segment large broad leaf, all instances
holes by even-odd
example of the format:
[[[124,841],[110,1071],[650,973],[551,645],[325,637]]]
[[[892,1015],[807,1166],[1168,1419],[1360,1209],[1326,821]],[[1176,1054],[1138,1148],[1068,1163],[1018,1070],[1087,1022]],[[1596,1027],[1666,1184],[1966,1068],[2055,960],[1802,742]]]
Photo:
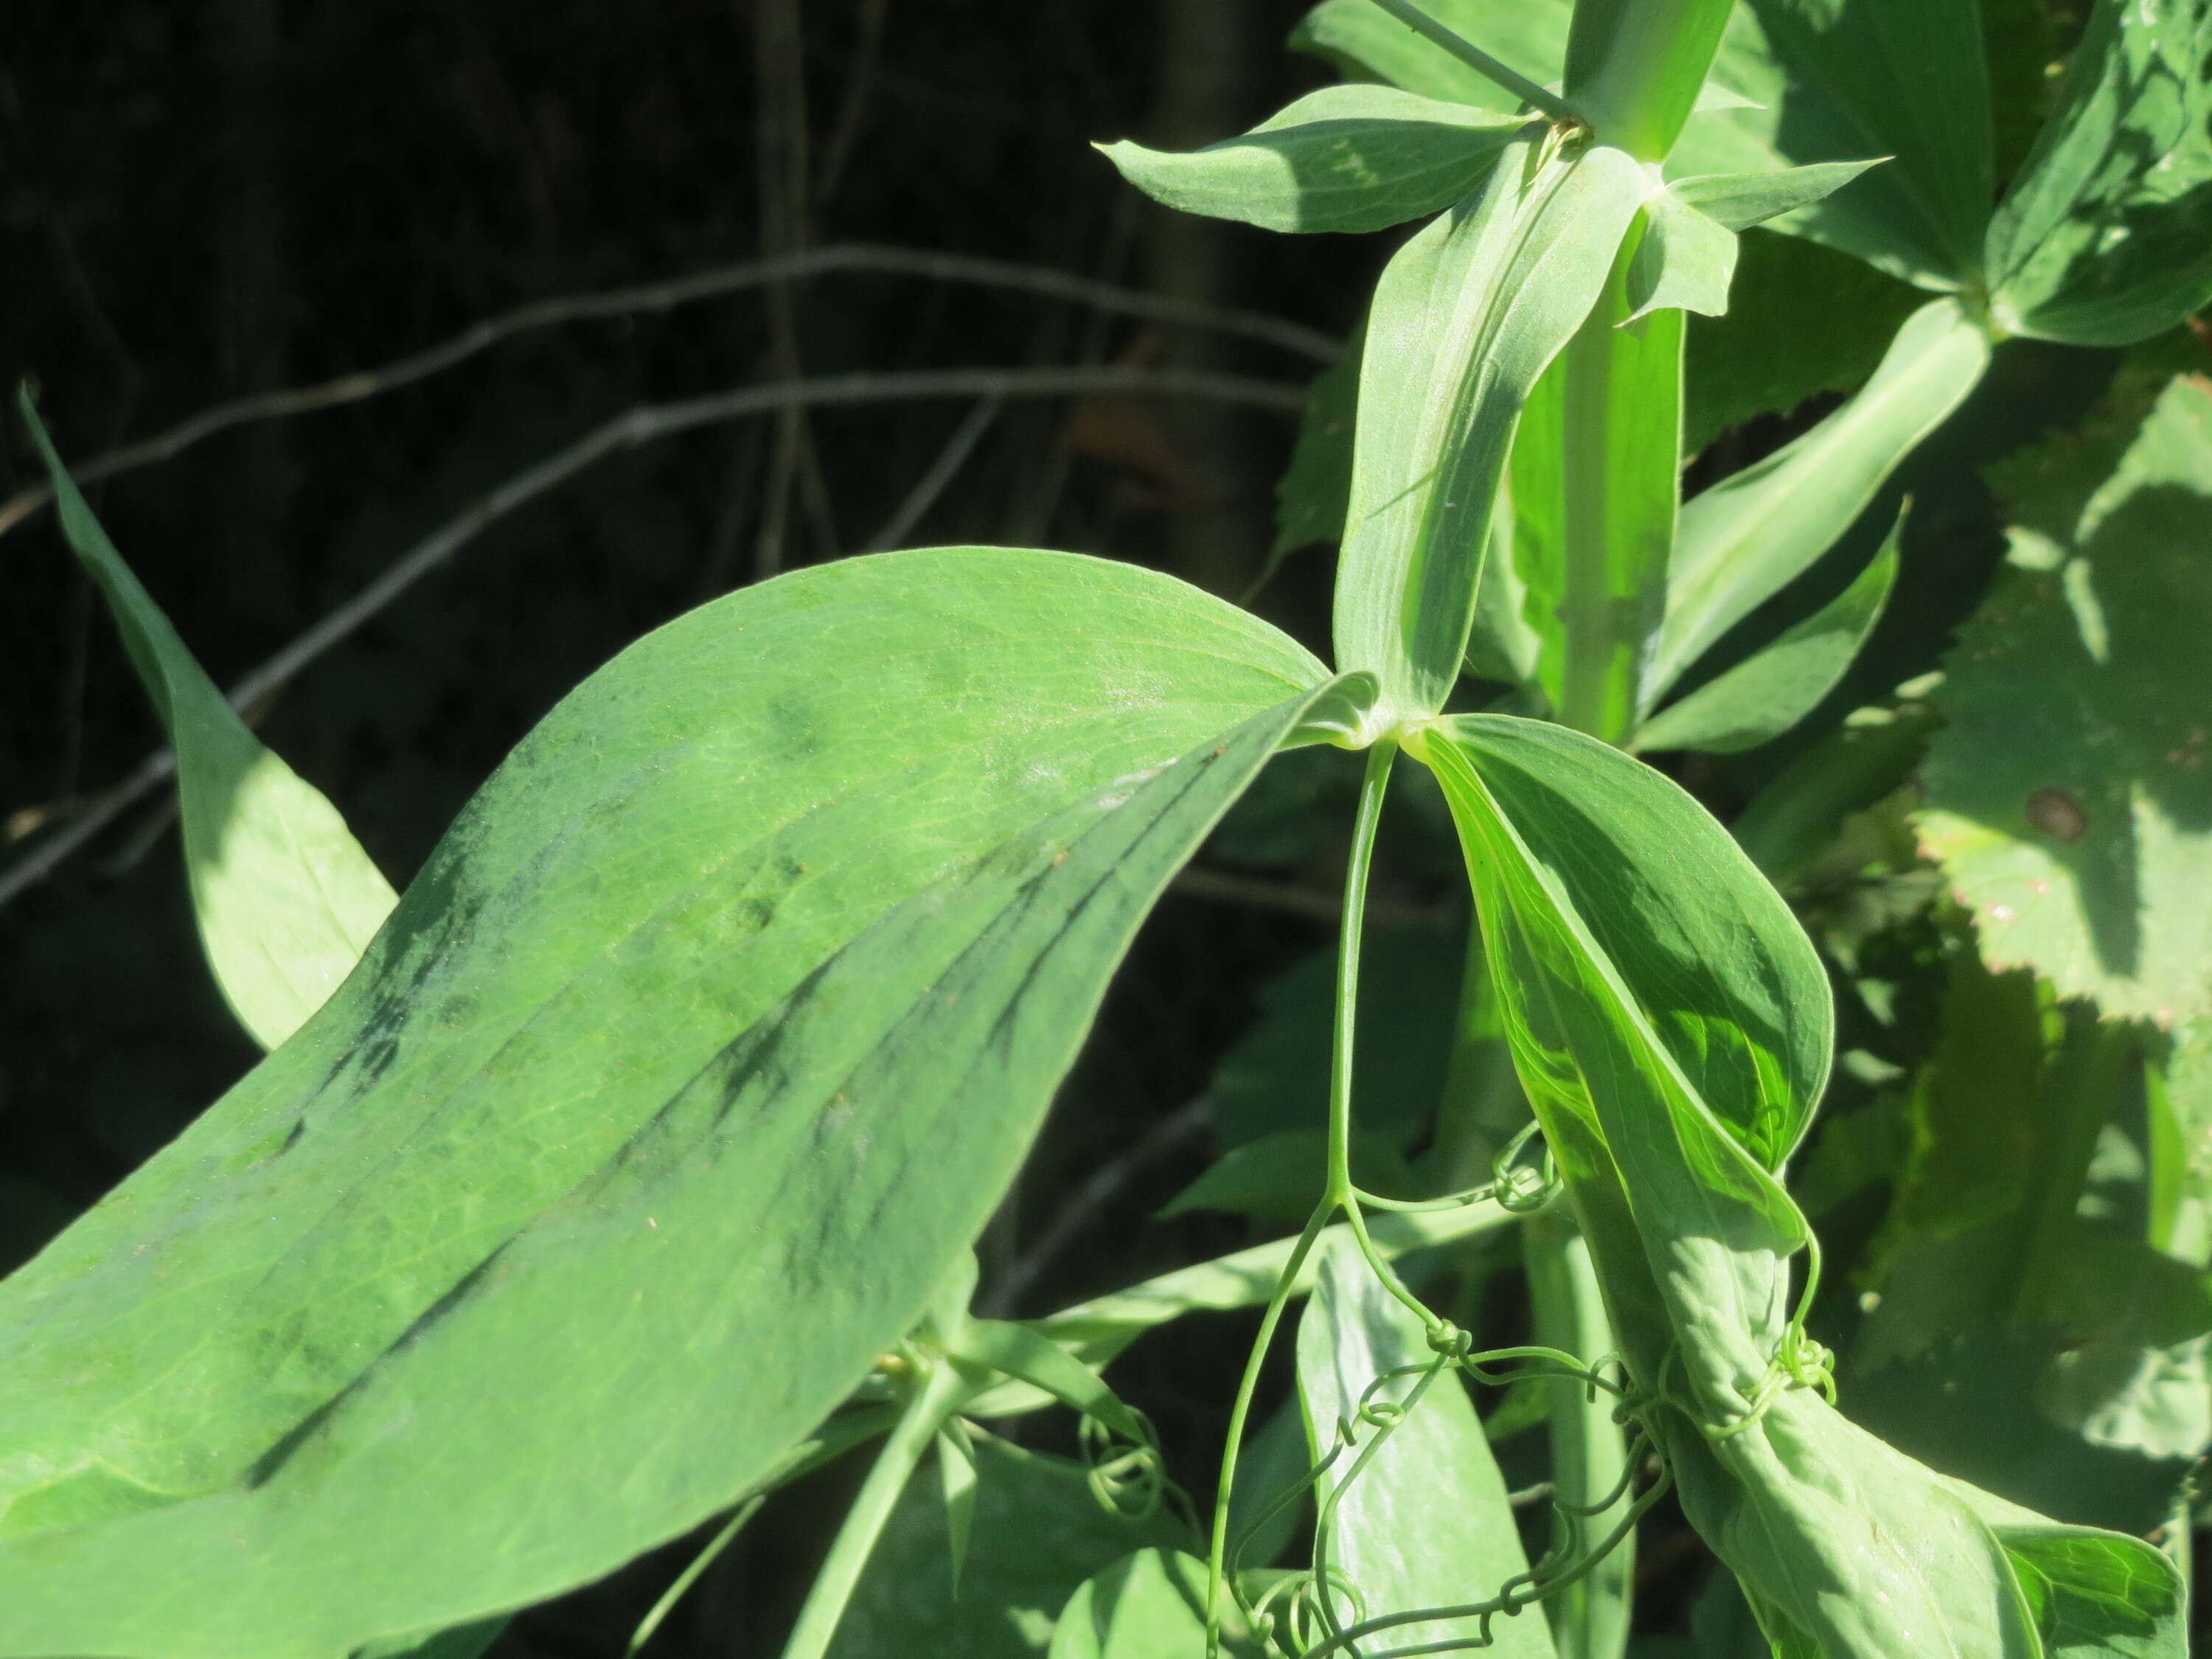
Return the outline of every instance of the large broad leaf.
[[[1993,966],[2031,965],[2065,994],[2093,996],[2107,1013],[2173,1024],[2212,1012],[2212,696],[2203,668],[2202,619],[2212,611],[2212,560],[2203,535],[2212,487],[2212,386],[2185,378],[2166,390],[2110,478],[2086,495],[2065,443],[1996,475],[2014,515],[2014,562],[1960,636],[1936,701],[1948,724],[1930,745],[1919,835],[1974,915],[1984,954]]]
[[[1988,365],[1990,347],[1985,334],[1952,301],[1936,300],[1908,318],[1873,379],[1844,406],[1787,447],[1690,500],[1682,509],[1667,593],[1667,611],[1642,687],[1647,710],[1722,634],[1808,567],[1848,529],[1912,448],[1965,398]]]
[[[1386,87],[1345,84],[1308,94],[1249,133],[1186,153],[1165,153],[1128,142],[1100,147],[1129,182],[1169,207],[1285,232],[1359,232],[1378,230],[1438,211],[1473,190],[1524,121]]]
[[[1588,314],[1603,287],[1625,233],[1651,185],[1644,169],[1621,151],[1596,146],[1562,154],[1540,125],[1507,149],[1486,186],[1418,234],[1395,256],[1378,288],[1366,337],[1350,507],[1337,588],[1334,631],[1341,669],[1374,672],[1382,684],[1376,718],[1385,725],[1439,709],[1458,678],[1471,626],[1483,546],[1516,421],[1533,385]]]
[[[1405,1404],[1419,1377],[1401,1376],[1370,1396],[1369,1387],[1390,1372],[1436,1362],[1421,1322],[1383,1287],[1351,1240],[1334,1242],[1320,1264],[1315,1292],[1298,1328],[1298,1386],[1310,1449],[1316,1462],[1336,1455],[1316,1490],[1318,1501],[1336,1494],[1327,1556],[1333,1577],[1340,1572],[1358,1595],[1358,1611],[1340,1598],[1339,1612],[1345,1623],[1486,1601],[1528,1569],[1503,1479],[1456,1368],[1446,1365],[1389,1433],[1358,1415],[1364,1403]],[[1489,1650],[1512,1659],[1551,1659],[1553,1644],[1540,1611],[1492,1620]],[[1389,1649],[1478,1637],[1480,1621],[1465,1618],[1407,1623],[1380,1632],[1375,1645]]]
[[[1640,750],[1696,749],[1727,753],[1753,747],[1787,731],[1814,709],[1841,678],[1879,621],[1896,578],[1901,515],[1875,557],[1842,594],[1750,656],[1664,710],[1638,729],[1634,746]]]
[[[1692,1522],[1740,1579],[1778,1653],[1857,1659],[1934,1651],[1964,1659],[2039,1659],[2080,1635],[2124,1632],[2146,1653],[2179,1654],[2180,1586],[2169,1562],[2141,1540],[2060,1527],[1955,1486],[1852,1425],[1805,1382],[1809,1355],[1789,1350],[1787,1259],[1807,1231],[1771,1173],[1796,1139],[1826,1073],[1827,1000],[1816,959],[1790,914],[1715,824],[1674,786],[1603,745],[1548,727],[1489,716],[1437,722],[1414,747],[1437,770],[1459,821],[1518,1067],[1584,1225],[1632,1376],[1668,1401],[1652,1419]]]
[[[0,1291],[0,1653],[319,1657],[384,1636],[468,1620],[591,1578],[727,1505],[837,1402],[912,1322],[1007,1182],[1129,937],[1165,880],[1297,720],[1323,671],[1267,626],[1166,577],[1075,556],[952,549],[856,560],[797,574],[701,609],[635,646],[549,714],[464,812],[345,987],[295,1037]]]
[[[164,614],[127,568],[60,462],[25,392],[21,410],[48,469],[64,535],[103,593],[178,757],[179,790],[186,869],[202,940],[218,985],[239,1020],[265,1048],[282,1042],[325,1000],[350,971],[396,902],[392,890],[351,835],[336,808],[255,737],[197,662]]]
[[[1987,260],[1993,313],[2013,332],[2077,343],[2117,345],[2143,340],[2174,325],[2212,296],[2212,90],[2203,71],[2212,47],[2212,6],[2204,0],[2169,0],[2157,6],[2099,0],[2061,93],[2061,104],[1989,228]]]
[[[1049,1647],[1061,1608],[1088,1577],[1137,1548],[1188,1542],[1187,1531],[1164,1513],[1130,1518],[1106,1506],[1094,1490],[1088,1466],[1071,1460],[1026,1450],[990,1435],[975,1436],[975,1507],[963,1566],[955,1584],[946,1511],[934,1472],[924,1471],[912,1480],[888,1520],[838,1626],[830,1659],[1031,1659]]]

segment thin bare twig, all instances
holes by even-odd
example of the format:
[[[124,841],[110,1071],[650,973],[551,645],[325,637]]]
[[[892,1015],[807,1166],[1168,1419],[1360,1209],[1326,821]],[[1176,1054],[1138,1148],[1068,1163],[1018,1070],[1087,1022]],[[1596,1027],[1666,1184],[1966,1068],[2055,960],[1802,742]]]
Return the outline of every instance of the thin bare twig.
[[[658,311],[802,276],[842,271],[898,275],[1020,290],[1125,314],[1213,329],[1263,341],[1322,363],[1339,357],[1342,343],[1299,324],[1252,311],[1194,305],[1044,267],[963,255],[862,244],[842,244],[717,267],[683,277],[593,295],[548,298],[483,320],[441,343],[374,369],[349,374],[315,386],[249,397],[214,406],[156,435],[100,454],[70,468],[81,485],[172,458],[214,434],[241,424],[343,406],[427,379],[518,334],[567,323]],[[49,489],[36,484],[0,503],[0,536],[52,500]]]
[[[864,550],[878,553],[896,548],[922,520],[955,477],[998,414],[1003,400],[994,397],[978,403],[963,420],[927,471],[922,475]]]
[[[746,386],[676,403],[641,406],[604,423],[472,501],[408,550],[378,577],[233,685],[228,700],[241,710],[261,702],[495,523],[610,454],[719,422],[785,408],[938,398],[998,398],[1118,392],[1211,398],[1296,412],[1306,401],[1304,387],[1250,377],[1105,365],[1012,370],[961,369],[844,376]],[[166,749],[150,757],[119,784],[0,874],[0,906],[41,880],[122,811],[173,774],[174,756]]]

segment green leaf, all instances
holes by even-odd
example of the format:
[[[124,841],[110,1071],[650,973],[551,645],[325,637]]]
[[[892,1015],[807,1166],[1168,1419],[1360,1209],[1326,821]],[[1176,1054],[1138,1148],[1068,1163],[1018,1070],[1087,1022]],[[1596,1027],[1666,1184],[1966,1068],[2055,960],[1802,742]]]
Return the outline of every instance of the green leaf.
[[[1820,202],[1879,163],[1874,161],[1821,163],[1774,171],[1680,178],[1669,183],[1669,195],[1729,229],[1739,232]]]
[[[1532,386],[1586,316],[1603,288],[1618,247],[1650,185],[1644,169],[1622,152],[1597,146],[1555,155],[1543,127],[1509,148],[1485,188],[1416,234],[1391,261],[1376,291],[1364,359],[1351,503],[1337,587],[1334,628],[1340,668],[1373,672],[1381,682],[1378,727],[1439,709],[1458,678],[1471,626],[1482,550],[1515,422]]]
[[[349,831],[337,810],[249,732],[118,553],[55,453],[25,388],[19,406],[46,464],[65,538],[100,588],[178,757],[179,791],[187,875],[204,946],[222,995],[246,1029],[264,1048],[274,1048],[291,1035],[346,978],[396,902],[392,890]]]
[[[2170,327],[2212,298],[2212,95],[2203,70],[2212,46],[2212,3],[2177,0],[2155,7],[2098,0],[2060,95],[2060,104],[1989,228],[1987,257],[1993,313],[2009,331],[2079,344],[2119,345],[2143,340]]]
[[[1289,39],[1291,48],[1324,58],[1353,80],[1386,82],[1426,96],[1510,113],[1522,107],[1517,99],[1465,63],[1426,40],[1368,0],[1324,0],[1303,20]],[[1556,81],[1564,64],[1571,12],[1570,0],[1533,0],[1504,6],[1491,0],[1422,0],[1422,9],[1452,31],[1539,83]]]
[[[974,1436],[976,1475],[975,1517],[957,1595],[950,1568],[948,1516],[932,1479],[912,1480],[887,1522],[837,1629],[830,1659],[1033,1659],[1047,1651],[1063,1607],[1089,1577],[1137,1548],[1190,1541],[1164,1512],[1137,1519],[1119,1515],[1099,1502],[1085,1463],[1029,1450],[978,1431]]]
[[[2145,1075],[2148,1150],[2148,1241],[2154,1247],[2200,1269],[2212,1267],[2212,1018],[2188,1021],[2176,1030],[2165,1052],[2154,1057]]]
[[[1104,561],[1002,550],[940,550],[851,560],[794,574],[700,609],[637,644],[549,714],[462,815],[349,981],[299,1035],[0,1291],[0,1653],[311,1659],[396,1632],[480,1618],[590,1579],[732,1504],[843,1397],[917,1317],[1009,1180],[1131,934],[1166,880],[1300,716],[1323,672],[1274,630],[1169,578]]]
[[[1694,456],[1723,432],[1760,415],[1789,412],[1820,392],[1850,393],[1869,379],[1897,331],[1923,296],[1856,260],[1812,241],[1763,229],[1740,240],[1729,312],[1724,318],[1688,319],[1685,396],[1684,453]]]
[[[945,1518],[948,1560],[954,1598],[958,1598],[961,1577],[973,1532],[978,1480],[973,1441],[964,1424],[956,1416],[937,1432],[935,1442],[941,1492]]]
[[[2202,665],[2201,618],[2212,612],[2212,562],[2202,535],[2212,482],[2212,387],[2185,377],[2166,390],[2112,476],[2087,497],[2057,440],[2058,469],[2040,483],[2032,459],[1996,476],[2014,501],[2014,563],[1960,635],[1936,701],[1947,720],[1922,771],[1928,806],[1917,821],[1921,839],[1974,914],[1983,953],[1992,966],[2031,965],[2066,996],[2091,996],[2107,1014],[2173,1024],[2212,1013],[2212,704]]]
[[[1738,248],[1735,233],[1668,191],[1655,197],[1647,205],[1648,225],[1629,270],[1626,295],[1630,308],[1626,324],[1633,324],[1653,312],[1668,309],[1693,311],[1710,317],[1725,314]]]
[[[1182,1551],[1156,1548],[1141,1551],[1112,1565],[1079,1587],[1063,1609],[1049,1650],[1049,1659],[1154,1659],[1205,1654],[1207,1647],[1206,1613],[1208,1571],[1206,1563]],[[1242,1659],[1256,1650],[1242,1627],[1224,1620],[1224,1650]],[[1225,1611],[1235,1612],[1224,1597]]]
[[[1966,396],[1988,365],[1990,342],[1954,302],[1937,300],[1908,319],[1871,381],[1841,408],[1791,444],[1684,503],[1675,542],[1664,617],[1643,684],[1644,705],[1648,710],[1712,642],[1817,560],[1872,502],[1883,483],[1918,443]]]
[[[1874,559],[1840,595],[1749,657],[1656,715],[1640,728],[1634,747],[1642,750],[1692,749],[1726,753],[1753,747],[1788,731],[1820,703],[1841,678],[1879,620],[1896,578],[1899,535],[1905,519],[1901,512]]]
[[[1310,1449],[1317,1462],[1349,1441],[1320,1482],[1317,1498],[1338,1495],[1327,1559],[1358,1592],[1361,1620],[1485,1600],[1528,1568],[1504,1482],[1456,1368],[1446,1366],[1353,1474],[1354,1460],[1382,1431],[1357,1415],[1369,1385],[1392,1370],[1434,1362],[1422,1322],[1385,1290],[1353,1244],[1334,1245],[1321,1261],[1314,1296],[1300,1322],[1297,1342],[1298,1385]],[[1544,1618],[1532,1608],[1492,1622],[1490,1652],[1548,1659],[1553,1649]],[[1463,1619],[1409,1623],[1381,1632],[1376,1644],[1391,1649],[1479,1636],[1480,1620]],[[1386,1386],[1376,1398],[1403,1405],[1420,1379],[1408,1376]]]
[[[1441,210],[1474,188],[1525,120],[1385,87],[1354,84],[1325,88],[1305,95],[1249,133],[1188,153],[1161,152],[1127,141],[1098,147],[1132,185],[1170,208],[1285,232],[1364,232],[1379,230]]]
[[[1753,0],[1778,74],[1768,87],[1743,88],[1768,108],[1719,117],[1760,135],[1784,161],[1799,164],[1890,159],[1814,210],[1812,223],[1792,225],[1921,286],[1945,289],[1972,286],[1980,273],[1984,237],[1995,196],[1989,81],[1976,0]]]
[[[1756,1390],[1783,1324],[1781,1261],[1802,1241],[1803,1224],[1771,1175],[1802,1136],[1827,1074],[1830,1006],[1825,973],[1795,919],[1721,829],[1674,783],[1603,744],[1549,725],[1500,716],[1462,716],[1437,722],[1414,751],[1437,771],[1466,842],[1486,943],[1523,1080],[1601,1264],[1623,1350],[1639,1375],[1655,1376],[1676,1331],[1698,1398],[1717,1401]],[[1612,1276],[1649,1251],[1657,1281],[1632,1299]],[[1717,1206],[1742,1219],[1681,1232]]]

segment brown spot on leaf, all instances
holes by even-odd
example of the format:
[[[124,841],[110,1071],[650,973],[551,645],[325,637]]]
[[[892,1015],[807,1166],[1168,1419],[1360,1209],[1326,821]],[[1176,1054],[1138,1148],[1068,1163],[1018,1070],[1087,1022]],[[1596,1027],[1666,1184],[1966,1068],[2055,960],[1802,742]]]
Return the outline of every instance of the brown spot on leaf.
[[[2027,800],[2026,815],[2034,827],[2065,843],[2078,840],[2088,830],[2088,817],[2076,799],[2065,791],[2052,787],[2036,789]]]

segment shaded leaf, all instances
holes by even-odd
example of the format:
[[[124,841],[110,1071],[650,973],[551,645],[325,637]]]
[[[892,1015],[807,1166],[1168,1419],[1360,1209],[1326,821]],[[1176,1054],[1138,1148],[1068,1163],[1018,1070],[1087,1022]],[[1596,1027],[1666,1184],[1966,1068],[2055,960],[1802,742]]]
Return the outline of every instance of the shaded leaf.
[[[1440,1372],[1356,1474],[1346,1479],[1358,1452],[1346,1449],[1322,1478],[1317,1498],[1339,1491],[1328,1559],[1360,1594],[1359,1611],[1341,1615],[1365,1619],[1486,1600],[1528,1567],[1503,1479],[1455,1367]],[[1356,1417],[1369,1384],[1392,1370],[1434,1362],[1422,1322],[1387,1291],[1349,1240],[1333,1244],[1320,1263],[1316,1290],[1297,1330],[1298,1386],[1311,1453],[1317,1462],[1349,1437],[1363,1449],[1382,1431]],[[1492,1623],[1490,1652],[1548,1658],[1553,1650],[1543,1614],[1531,1608]],[[1376,1644],[1391,1648],[1479,1636],[1478,1620],[1413,1622],[1382,1632]],[[1403,1405],[1419,1379],[1409,1376],[1385,1387],[1376,1398]]]
[[[2083,499],[2070,468],[2050,476],[2043,495],[2031,462],[1996,475],[2014,497],[2014,561],[1960,636],[1936,701],[1946,719],[1922,773],[1929,805],[1917,821],[1922,842],[1974,915],[1983,953],[1993,966],[2031,965],[2067,996],[2092,996],[2108,1014],[2172,1024],[2212,1012],[2212,696],[2202,671],[2201,618],[2212,612],[2212,562],[2202,534],[2212,482],[2212,386],[2183,378],[2165,391],[2112,477]]]
[[[475,1620],[586,1580],[730,1504],[836,1404],[916,1318],[1008,1181],[1131,933],[1164,882],[1298,718],[1322,671],[1266,626],[1165,577],[1101,561],[1008,550],[945,550],[854,560],[797,573],[701,609],[635,645],[547,716],[464,813],[341,994],[192,1127],[0,1289],[0,1652],[317,1658],[391,1633]]]
[[[1770,172],[1678,178],[1669,185],[1669,194],[1728,229],[1739,232],[1824,199],[1879,162],[1863,161],[1822,163]]]
[[[1644,683],[1644,706],[1650,708],[1689,665],[1729,628],[1807,568],[1847,530],[1905,458],[1970,392],[1989,363],[1990,342],[1952,301],[1937,300],[1908,318],[1872,380],[1844,405],[1790,445],[1684,503],[1675,543],[1664,619]]]
[[[950,1564],[948,1517],[933,1478],[926,1474],[910,1482],[886,1524],[844,1613],[830,1650],[831,1659],[1031,1659],[1049,1648],[1062,1607],[1088,1577],[1133,1549],[1189,1542],[1167,1515],[1127,1518],[1105,1507],[1093,1492],[1087,1467],[1073,1460],[1027,1450],[980,1431],[974,1435],[976,1474],[975,1517],[957,1595]]]
[[[2059,105],[1989,228],[1987,258],[1993,313],[2010,331],[2080,344],[2118,345],[2144,340],[2172,326],[2212,298],[2212,90],[2203,71],[2212,48],[2212,6],[2204,0],[2172,0],[2155,7],[2098,0],[2069,69]]]
[[[1896,578],[1901,514],[1875,556],[1844,591],[1819,611],[1643,724],[1634,746],[1640,750],[1695,749],[1725,753],[1753,747],[1788,730],[1811,712],[1838,683],[1880,618]]]
[[[1474,190],[1523,120],[1386,87],[1352,83],[1310,92],[1248,133],[1191,152],[1167,153],[1127,142],[1099,147],[1131,184],[1168,207],[1285,232],[1361,232],[1379,230],[1438,211]]]
[[[1741,238],[1728,314],[1722,318],[1691,317],[1687,325],[1683,453],[1694,456],[1723,431],[1759,415],[1789,412],[1818,393],[1849,393],[1869,379],[1903,321],[1923,300],[1916,291],[1856,260],[1812,241],[1763,229]]]
[[[1371,931],[1365,939],[1358,1021],[1360,1117],[1366,1130],[1398,1150],[1427,1123],[1443,1091],[1463,948],[1459,937],[1443,932],[1389,929]],[[1310,953],[1261,989],[1261,1016],[1222,1059],[1209,1091],[1213,1124],[1223,1144],[1231,1148],[1288,1131],[1321,1131],[1327,1124],[1330,1015],[1334,1002],[1334,951],[1332,947]]]
[[[1783,162],[1798,165],[1889,158],[1880,167],[1784,223],[1923,287],[1946,289],[1969,286],[1979,274],[1984,235],[1995,196],[1989,82],[1978,6],[1972,0],[1753,0],[1753,5],[1772,58],[1763,84],[1743,88],[1765,107],[1715,117],[1763,140]]]
[[[252,1037],[267,1048],[284,1042],[344,981],[397,901],[391,887],[356,841],[336,808],[250,732],[121,558],[60,462],[25,389],[20,406],[49,473],[64,536],[101,591],[176,753],[186,871],[203,944],[224,999]]]
[[[1146,1549],[1115,1563],[1080,1586],[1065,1606],[1049,1650],[1050,1659],[1167,1659],[1168,1656],[1205,1654],[1207,1646],[1206,1613],[1208,1571],[1206,1563],[1180,1550]],[[1241,1656],[1255,1651],[1242,1626],[1224,1620],[1224,1650]],[[1224,1596],[1224,1606],[1231,1614],[1235,1609]]]

